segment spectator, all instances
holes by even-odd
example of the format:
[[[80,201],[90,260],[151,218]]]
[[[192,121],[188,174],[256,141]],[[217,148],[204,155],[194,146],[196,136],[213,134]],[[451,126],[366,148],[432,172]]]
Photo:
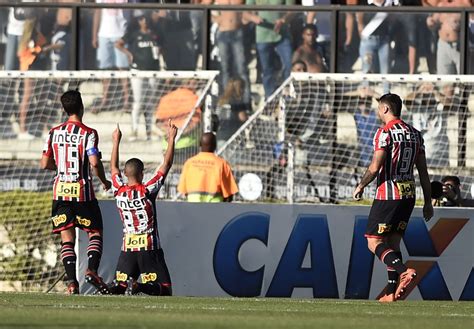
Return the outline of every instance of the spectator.
[[[305,62],[300,60],[299,60],[292,62],[292,72],[307,72],[307,66]]]
[[[438,31],[437,57],[436,62],[437,74],[460,74],[460,41],[461,15],[456,13],[436,13],[426,19],[428,27],[434,31]],[[470,7],[471,3],[470,0],[442,0],[436,5],[439,7]]]
[[[212,133],[204,133],[201,138],[201,152],[186,161],[183,167],[178,187],[179,193],[186,196],[189,202],[231,202],[234,195],[238,192],[238,188],[235,182],[230,165],[226,161],[215,154],[216,146],[216,136]]]
[[[436,197],[432,199],[432,203],[434,206],[453,207],[474,207],[474,200],[465,198],[462,197],[461,188],[461,183],[459,177],[455,176],[446,176],[442,178],[441,183],[435,184],[435,186],[438,185],[440,191],[433,191],[432,196]],[[439,192],[439,198],[436,194],[436,192]],[[432,184],[432,185],[436,182],[433,182]]]
[[[408,94],[404,102],[411,116],[412,125],[422,133],[426,150],[425,150],[428,167],[445,167],[449,166],[449,141],[447,133],[448,109],[452,101],[452,95],[451,93],[452,85],[448,84],[443,87],[443,93],[438,92],[433,83],[426,82],[420,85],[415,92]]]
[[[257,25],[256,30],[256,46],[263,72],[262,77],[265,94],[266,99],[277,89],[278,81],[275,76],[275,70],[273,64],[273,60],[275,51],[279,57],[282,67],[281,78],[284,80],[289,77],[291,70],[291,64],[292,48],[288,26],[288,22],[292,15],[291,12],[284,13],[275,11],[260,11],[256,14],[247,11],[243,15],[244,19],[252,22]],[[259,5],[292,5],[296,2],[293,0],[258,0]],[[258,2],[255,0],[246,0],[246,5],[254,5]]]
[[[318,31],[316,26],[311,24],[306,26],[302,31],[303,43],[295,52],[293,55],[292,62],[302,61],[306,64],[307,72],[312,73],[318,73],[327,72],[328,70],[323,54],[322,50],[317,43],[316,39],[318,36]]]
[[[389,52],[390,48],[389,45],[390,41],[389,34],[389,20],[388,13],[384,12],[356,12],[357,27],[360,38],[359,53],[362,63],[362,73],[380,73],[385,74],[389,73]],[[367,0],[367,3],[358,3],[361,4],[374,5],[378,7],[383,7],[392,6],[392,0]]]
[[[104,70],[110,70],[117,69],[121,70],[128,69],[128,59],[126,55],[115,47],[115,43],[125,35],[127,22],[122,9],[112,8],[105,8],[103,9],[98,9],[94,11],[92,38],[92,46],[97,49],[97,57],[99,69]],[[93,112],[97,112],[106,107],[109,102],[109,91],[111,80],[106,78],[103,82],[103,97],[99,106],[90,109]],[[129,107],[129,92],[127,79],[121,79],[122,92],[123,96],[123,107],[126,111]],[[120,4],[129,2],[126,0],[96,0],[97,3],[105,3],[110,4],[115,3]]]
[[[158,35],[162,36],[162,44],[163,56],[167,70],[187,70],[196,71],[197,59],[196,45],[194,39],[194,34],[192,28],[193,24],[191,18],[191,13],[187,10],[156,10],[152,12],[153,28]],[[197,19],[194,15],[192,19]]]
[[[362,167],[367,167],[370,163],[372,159],[373,143],[373,137],[377,129],[380,125],[379,120],[376,113],[376,109],[372,108],[373,98],[377,97],[376,93],[371,88],[363,87],[358,90],[358,106],[354,114],[354,118],[356,125],[359,149],[360,153],[358,165]]]
[[[244,37],[242,26],[242,16],[240,12],[234,11],[227,11],[223,10],[216,15],[211,19],[218,24],[218,30],[216,40],[219,52],[221,67],[222,85],[226,88],[231,77],[237,78],[243,81],[244,85],[242,101],[247,104],[251,104],[250,95],[250,84],[249,75],[245,60]],[[216,0],[214,4],[221,5],[240,5],[244,4],[244,0]]]
[[[134,10],[134,20],[123,38],[119,39],[114,45],[127,56],[131,68],[135,70],[148,70],[157,71],[160,69],[158,36],[150,29],[151,17],[145,15],[143,11],[139,10]],[[151,78],[132,78],[131,83],[133,94],[132,123],[132,141],[137,139],[140,113],[144,106],[144,111],[146,130],[146,139],[151,140],[153,108],[147,103],[143,97],[145,92],[154,90],[156,83],[155,79]],[[128,48],[124,47],[128,43]]]
[[[30,13],[31,15],[31,9],[22,7],[14,8],[13,7],[9,9],[8,23],[6,31],[7,39],[7,44],[5,50],[5,64],[4,66],[5,70],[19,70],[19,63],[17,55],[17,51],[21,38],[23,34],[24,24],[25,20]]]
[[[54,47],[51,52],[51,65],[52,70],[67,70],[71,69],[70,62],[71,36],[71,29],[70,25],[72,18],[72,10],[69,8],[58,8],[56,16],[56,22],[51,42]],[[59,0],[58,2],[64,3],[77,2],[77,0]]]
[[[243,96],[246,84],[242,79],[230,79],[223,93],[218,102],[218,109],[220,113],[219,118],[219,129],[217,132],[217,137],[218,141],[227,140],[246,120],[249,110],[249,104],[243,101]]]

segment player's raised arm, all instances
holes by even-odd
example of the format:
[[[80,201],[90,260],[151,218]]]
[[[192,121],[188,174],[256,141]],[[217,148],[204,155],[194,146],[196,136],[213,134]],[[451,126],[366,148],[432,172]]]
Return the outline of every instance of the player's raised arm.
[[[118,174],[120,173],[119,164],[119,147],[122,135],[118,123],[117,126],[112,135],[113,147],[112,146],[111,161],[111,171],[112,177],[114,174]]]
[[[177,133],[178,129],[171,121],[169,118],[168,123],[168,146],[164,157],[164,161],[162,165],[160,166],[159,171],[163,173],[165,177],[167,175],[172,165],[174,157],[175,140]]]

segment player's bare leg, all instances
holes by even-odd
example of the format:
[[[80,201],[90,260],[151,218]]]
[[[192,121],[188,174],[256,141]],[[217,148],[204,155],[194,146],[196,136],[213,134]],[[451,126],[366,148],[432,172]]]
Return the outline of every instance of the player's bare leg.
[[[76,263],[77,257],[75,251],[75,229],[72,227],[61,232],[61,259],[63,263],[67,276],[68,280],[67,289],[68,294],[79,294],[79,286],[76,275]]]

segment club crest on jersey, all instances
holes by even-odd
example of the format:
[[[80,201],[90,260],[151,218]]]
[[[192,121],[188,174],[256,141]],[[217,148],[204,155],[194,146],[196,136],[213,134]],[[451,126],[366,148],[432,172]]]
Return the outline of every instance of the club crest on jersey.
[[[157,280],[157,274],[155,273],[142,273],[141,276],[142,282],[143,284],[149,282],[153,282]]]
[[[61,224],[66,222],[67,218],[68,217],[64,214],[60,214],[62,215],[59,215],[52,217],[53,225],[57,227],[58,226]]]
[[[125,273],[123,273],[119,271],[117,271],[116,274],[116,280],[120,282],[127,281],[128,277],[129,276]]]
[[[89,227],[91,223],[91,220],[78,216],[76,216],[76,219],[78,223],[79,224],[86,227]]]
[[[385,224],[378,224],[378,233],[381,234],[386,232],[390,232],[391,230],[391,225]]]
[[[80,183],[71,183],[59,182],[57,185],[56,192],[57,196],[66,197],[76,197],[76,198],[80,196]]]

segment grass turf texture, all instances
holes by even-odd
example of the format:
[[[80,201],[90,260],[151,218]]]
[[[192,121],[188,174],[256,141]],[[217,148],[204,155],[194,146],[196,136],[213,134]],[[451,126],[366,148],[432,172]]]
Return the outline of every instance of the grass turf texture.
[[[414,328],[418,329],[422,328],[472,328],[474,323],[474,302],[405,301],[388,304],[382,304],[375,301],[302,299],[232,298],[164,297],[88,296],[68,296],[53,294],[29,293],[0,293],[0,328],[326,328]]]

